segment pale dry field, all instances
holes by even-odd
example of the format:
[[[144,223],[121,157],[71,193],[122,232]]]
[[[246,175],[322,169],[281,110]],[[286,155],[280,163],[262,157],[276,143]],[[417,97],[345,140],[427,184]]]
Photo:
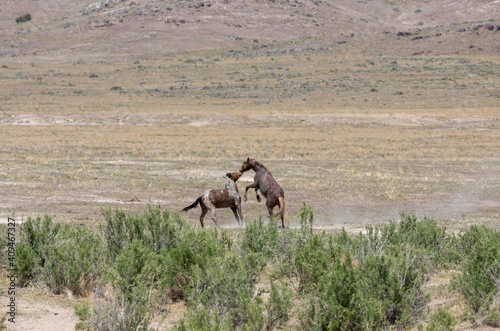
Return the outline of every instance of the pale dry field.
[[[454,227],[475,223],[498,225],[500,212],[500,114],[499,110],[500,62],[498,57],[457,56],[449,57],[338,55],[330,51],[314,49],[296,54],[293,50],[271,55],[239,52],[233,53],[201,52],[147,61],[86,63],[82,62],[9,64],[0,67],[0,128],[2,132],[0,158],[1,217],[13,216],[24,217],[47,213],[66,221],[99,221],[101,207],[116,207],[139,213],[149,202],[178,211],[195,200],[204,189],[223,187],[222,175],[229,171],[236,171],[247,157],[257,158],[269,168],[285,190],[288,225],[297,226],[297,212],[304,202],[313,206],[318,226],[346,227],[397,219],[400,212],[433,217]],[[242,206],[247,222],[266,212],[249,192],[249,201]],[[221,210],[218,217],[224,227],[236,226],[231,211]],[[252,173],[246,173],[239,183],[240,191],[252,181]],[[197,225],[198,211],[190,211],[185,217]]]

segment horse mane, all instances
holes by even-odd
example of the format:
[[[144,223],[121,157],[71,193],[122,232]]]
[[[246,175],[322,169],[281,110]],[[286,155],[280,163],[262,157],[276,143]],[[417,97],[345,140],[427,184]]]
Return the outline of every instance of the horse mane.
[[[268,173],[272,175],[269,169],[264,165],[260,162],[255,159],[252,160],[260,167],[264,168]]]

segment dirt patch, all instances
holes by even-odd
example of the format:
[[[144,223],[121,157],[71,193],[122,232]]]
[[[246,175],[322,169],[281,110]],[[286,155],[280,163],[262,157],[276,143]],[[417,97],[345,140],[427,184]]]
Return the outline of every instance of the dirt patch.
[[[8,330],[14,331],[21,330],[60,331],[73,330],[78,320],[74,313],[73,306],[79,301],[63,295],[56,296],[46,294],[37,289],[31,288],[17,288],[15,297],[16,309],[16,315],[13,322],[7,320],[4,323]],[[11,297],[5,293],[0,296],[1,302],[7,304]],[[7,279],[6,271],[2,270],[3,278]],[[6,283],[2,281],[2,286]],[[3,286],[1,288],[8,288]]]

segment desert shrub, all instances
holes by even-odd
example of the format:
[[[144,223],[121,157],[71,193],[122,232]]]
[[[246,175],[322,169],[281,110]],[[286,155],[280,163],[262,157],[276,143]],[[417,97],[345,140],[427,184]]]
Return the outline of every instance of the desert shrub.
[[[225,256],[215,259],[207,269],[195,268],[194,273],[196,277],[191,280],[192,284],[188,301],[190,309],[178,326],[176,330],[256,330],[269,329],[283,325],[289,318],[292,290],[283,283],[276,285],[272,281],[268,301],[264,304],[260,291],[256,293],[255,284],[260,272],[259,264],[255,262],[256,253],[249,253],[242,256],[240,252],[230,251]]]
[[[66,288],[70,290],[76,295],[81,296],[90,292],[100,280],[102,272],[103,259],[102,239],[87,228],[80,226],[79,227],[66,225],[60,230],[52,244],[45,248],[45,264],[41,278],[55,293],[59,293]]]
[[[235,252],[228,252],[223,257],[214,257],[209,265],[204,268],[197,267],[193,270],[194,276],[190,283],[189,296],[188,301],[191,306],[197,307],[201,306],[209,309],[215,313],[216,312],[220,315],[222,324],[226,323],[229,318],[234,326],[242,324],[244,320],[240,310],[244,301],[248,298],[252,298],[256,281],[259,271],[253,263]]]
[[[302,324],[303,328],[308,330],[325,329],[333,330],[338,329],[349,329],[359,322],[356,318],[356,314],[353,307],[351,306],[351,302],[355,302],[354,297],[356,293],[356,285],[355,281],[357,271],[349,265],[345,263],[341,263],[339,258],[337,259],[329,272],[319,279],[317,283],[317,290],[310,300],[303,317]]]
[[[308,290],[311,286],[314,288],[320,279],[330,268],[332,260],[332,256],[330,255],[325,243],[326,237],[324,234],[312,234],[309,238],[299,241],[298,245],[295,251],[295,266],[297,271],[297,275],[300,283],[301,290]]]
[[[444,308],[439,308],[435,313],[430,316],[430,320],[429,324],[426,329],[426,331],[452,331],[454,326],[457,322],[455,318],[451,314],[451,313]]]
[[[26,285],[43,271],[45,265],[47,254],[47,250],[55,241],[60,228],[60,224],[54,224],[51,216],[45,215],[44,218],[38,217],[35,219],[29,217],[25,223],[21,225],[20,230],[19,242],[16,248],[16,254],[15,267],[19,281],[22,285]]]
[[[420,249],[428,262],[428,267],[436,268],[445,265],[451,265],[459,262],[460,257],[456,250],[456,238],[452,235],[446,233],[446,228],[438,226],[435,220],[427,217],[419,221],[414,215],[400,214],[401,220],[399,223],[392,221],[390,223],[380,227],[366,226],[367,233],[358,235],[357,237],[349,239],[344,239],[345,243],[358,259],[362,259],[366,256],[376,254],[384,254],[389,250],[398,250],[401,245],[406,246],[408,245],[416,249]]]
[[[453,281],[453,285],[456,290],[464,296],[472,313],[481,315],[485,314],[489,311],[495,295],[499,293],[500,273],[500,232],[485,226],[473,226],[460,232],[458,248],[464,256],[460,268],[461,274],[455,277]]]
[[[137,298],[137,294],[136,289],[143,288],[150,290],[161,272],[161,256],[154,253],[151,248],[147,247],[140,241],[136,239],[126,248],[121,251],[116,259],[116,263],[113,269],[114,282],[113,283],[119,291],[118,292],[123,294],[124,299],[130,302]]]
[[[397,258],[386,255],[369,255],[358,264],[354,264],[349,254],[344,257],[337,256],[328,272],[319,278],[316,291],[314,291],[302,319],[302,325],[304,329],[313,330],[337,330],[348,329],[352,330],[369,329],[385,329],[392,325],[402,327],[411,323],[421,313],[426,301],[422,288],[422,270],[410,268],[405,257]]]
[[[380,228],[367,227],[367,233],[350,238],[344,230],[338,235],[329,235],[322,233],[312,233],[313,213],[305,205],[301,213],[301,226],[297,247],[294,253],[296,269],[302,295],[309,297],[307,306],[303,312],[301,321],[303,329],[330,329],[334,330],[349,329],[384,329],[392,326],[403,327],[411,324],[421,315],[428,299],[422,287],[429,269],[430,259],[427,246],[409,238],[412,230],[401,230],[395,222]]]
[[[241,242],[241,246],[244,250],[261,254],[268,258],[274,256],[276,249],[276,245],[278,241],[278,226],[275,220],[271,219],[266,225],[261,216],[255,221],[251,222],[247,222],[244,234]]]
[[[289,320],[289,316],[292,305],[292,291],[286,283],[281,283],[277,286],[275,282],[271,281],[270,288],[269,292],[270,296],[268,301],[265,305],[266,318],[265,319],[265,330],[271,330],[277,327],[280,327]]]
[[[343,254],[339,250],[340,246],[335,243],[332,236],[324,233],[314,234],[312,230],[314,219],[313,212],[311,207],[303,204],[299,214],[301,226],[299,230],[291,260],[294,261],[295,273],[299,281],[300,286],[299,290],[307,292],[311,286],[314,288],[319,280],[329,269],[332,264],[335,257],[339,257]]]
[[[136,291],[146,292],[132,298],[132,300],[126,300],[118,292],[114,292],[108,301],[101,298],[96,298],[93,307],[90,307],[88,303],[74,306],[75,314],[80,319],[74,328],[77,330],[96,330],[119,331],[127,331],[131,330],[144,331],[148,330],[148,326],[152,318],[152,311],[148,309],[147,298],[147,292],[143,288]]]
[[[79,318],[79,322],[75,325],[75,330],[90,330],[90,323],[89,321],[92,316],[92,312],[88,303],[84,302],[85,303],[75,305],[74,308],[75,315]]]
[[[485,318],[483,322],[483,324],[487,325],[491,327],[500,328],[500,307],[495,307],[491,309],[488,314]]]
[[[151,247],[157,254],[163,249],[168,249],[174,246],[178,243],[182,229],[186,226],[186,222],[180,218],[178,214],[169,211],[158,206],[149,205],[147,210],[143,214],[138,216],[126,215],[123,210],[117,209],[113,213],[110,208],[106,209],[102,211],[106,224],[102,229],[107,246],[108,255],[111,260],[115,260],[119,252],[135,240],[139,240],[146,246]]]
[[[21,284],[26,285],[33,280],[44,282],[56,293],[60,293],[63,289],[69,289],[76,295],[84,295],[91,290],[101,277],[103,261],[102,256],[103,252],[101,238],[86,227],[66,225],[62,226],[58,223],[53,223],[52,218],[46,215],[43,220],[39,217],[35,219],[29,218],[21,227],[20,241],[17,246],[15,268]]]
[[[24,242],[20,242],[16,247],[16,253],[15,268],[18,279],[21,286],[26,286],[33,279],[36,274],[37,266],[37,257],[32,248],[28,244]]]
[[[230,331],[235,330],[230,319],[226,320],[224,324],[221,321],[221,317],[216,311],[212,311],[205,307],[198,307],[200,308],[190,310],[185,314],[184,318],[180,321],[178,326],[174,327],[174,330],[179,331]]]
[[[224,231],[220,232],[216,229],[200,231],[189,227],[177,215],[162,209],[158,206],[153,207],[149,206],[143,215],[137,216],[126,215],[122,210],[116,210],[113,216],[109,210],[105,211],[106,226],[103,230],[108,249],[108,257],[115,267],[107,272],[109,283],[130,302],[135,296],[134,289],[140,287],[150,289],[150,299],[162,305],[165,301],[185,298],[196,268],[201,269],[208,268],[214,259],[224,256],[225,252],[231,248],[232,242]]]
[[[446,233],[446,227],[440,227],[434,219],[426,217],[418,221],[414,215],[408,215],[401,212],[401,221],[399,227],[399,231],[402,237],[406,239],[409,243],[418,248],[424,249],[427,253],[431,255],[435,265],[440,265],[450,263],[457,263],[460,258],[455,249],[456,241],[454,236]]]
[[[253,254],[263,265],[271,266],[269,272],[273,274],[273,277],[281,278],[282,277],[297,277],[297,271],[295,265],[295,254],[299,237],[296,230],[287,228],[283,229],[279,229],[276,221],[272,219],[268,222],[264,222],[260,216],[255,222],[247,222],[245,231],[239,245],[245,254]]]
[[[200,276],[210,269],[225,274],[228,270],[217,270],[213,264],[222,259],[226,260],[225,255],[230,251],[232,244],[226,233],[214,229],[201,231],[190,227],[175,214],[156,206],[150,206],[143,214],[136,216],[128,215],[118,209],[113,212],[109,209],[103,211],[106,223],[102,230],[103,241],[107,250],[106,259],[108,263],[103,278],[105,283],[109,284],[113,291],[113,298],[109,301],[98,299],[88,314],[83,314],[86,320],[81,322],[81,326],[90,330],[139,330],[146,329],[155,310],[171,300],[195,298],[193,289],[197,279],[200,283],[204,277]],[[241,272],[256,269],[250,253],[246,259],[236,259],[243,265],[236,274],[240,277],[245,274],[245,284],[254,284],[248,277],[253,273]],[[214,275],[213,282],[221,278]],[[223,313],[224,304],[218,306]],[[233,295],[231,294],[225,297],[232,299]],[[207,298],[202,296],[201,302]],[[216,286],[217,291],[221,288]]]
[[[28,13],[22,16],[17,17],[16,19],[16,23],[21,23],[29,21],[31,21],[31,17],[32,18],[30,14]]]
[[[189,228],[184,230],[178,244],[170,249],[162,251],[163,261],[163,272],[160,277],[160,285],[168,290],[173,299],[180,298],[186,298],[187,294],[192,283],[192,279],[197,277],[195,271],[200,269],[204,270],[208,268],[218,259],[222,258],[232,245],[232,241],[228,238],[226,232],[220,232],[216,229],[206,230],[200,231],[193,228]]]

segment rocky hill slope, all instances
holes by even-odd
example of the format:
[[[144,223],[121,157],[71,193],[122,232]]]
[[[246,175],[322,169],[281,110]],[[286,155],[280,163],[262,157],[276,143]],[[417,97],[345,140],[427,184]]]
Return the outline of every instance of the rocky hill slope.
[[[5,0],[0,10],[0,58],[4,62],[24,61],[26,55],[35,61],[96,61],[106,59],[156,58],[187,52],[204,52],[213,50],[277,53],[293,50],[316,49],[330,49],[336,52],[395,53],[403,55],[430,54],[480,53],[486,55],[499,55],[500,48],[500,1],[470,0],[428,0],[370,0],[363,1],[343,0],[136,0],[130,1],[96,0],[25,0],[11,1]],[[16,18],[28,13],[33,17],[30,22],[16,23]]]

